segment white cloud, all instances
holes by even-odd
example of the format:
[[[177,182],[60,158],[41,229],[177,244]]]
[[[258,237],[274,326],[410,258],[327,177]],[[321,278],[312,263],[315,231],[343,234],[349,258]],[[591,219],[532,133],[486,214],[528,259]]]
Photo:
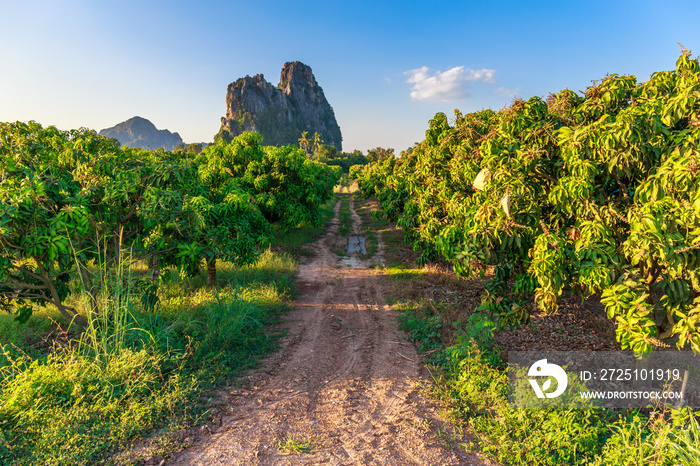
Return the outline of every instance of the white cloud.
[[[507,96],[513,98],[518,97],[519,87],[514,88],[516,89],[511,89],[504,87],[499,87],[493,92],[500,95],[502,95]]]
[[[473,82],[495,83],[494,78],[494,70],[488,69],[472,70],[463,66],[455,67],[446,71],[433,71],[426,66],[407,71],[403,74],[410,76],[406,82],[413,84],[410,95],[414,100],[428,100],[446,102],[464,99],[470,96],[468,89],[468,83]]]

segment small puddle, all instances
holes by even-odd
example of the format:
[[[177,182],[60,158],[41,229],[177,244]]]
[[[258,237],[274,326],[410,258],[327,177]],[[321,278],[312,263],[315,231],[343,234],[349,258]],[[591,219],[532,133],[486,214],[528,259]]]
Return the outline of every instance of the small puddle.
[[[361,260],[358,256],[358,254],[367,254],[365,242],[366,240],[364,236],[349,236],[346,251],[347,256],[342,257],[340,261],[344,266],[356,267],[361,264]]]
[[[361,260],[356,256],[345,256],[340,259],[340,263],[345,266],[350,267],[357,267],[361,265]]]
[[[346,251],[347,254],[367,254],[366,250],[365,241],[365,236],[348,236],[348,245]]]

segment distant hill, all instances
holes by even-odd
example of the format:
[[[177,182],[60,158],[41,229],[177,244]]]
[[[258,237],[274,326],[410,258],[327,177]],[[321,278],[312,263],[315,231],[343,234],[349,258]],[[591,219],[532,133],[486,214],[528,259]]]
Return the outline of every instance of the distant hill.
[[[152,149],[163,148],[166,150],[173,150],[173,146],[184,143],[177,132],[173,133],[167,130],[159,130],[148,120],[144,118],[136,116],[115,126],[110,128],[102,129],[99,134],[106,137],[117,139],[123,146],[146,149]]]
[[[262,74],[241,78],[228,86],[226,99],[227,111],[216,139],[229,140],[245,131],[252,131],[261,134],[265,145],[280,145],[297,144],[303,132],[308,132],[308,138],[312,138],[317,131],[325,144],[334,146],[338,151],[342,150],[342,136],[332,108],[308,65],[297,61],[284,63],[279,84],[275,86],[265,80]]]

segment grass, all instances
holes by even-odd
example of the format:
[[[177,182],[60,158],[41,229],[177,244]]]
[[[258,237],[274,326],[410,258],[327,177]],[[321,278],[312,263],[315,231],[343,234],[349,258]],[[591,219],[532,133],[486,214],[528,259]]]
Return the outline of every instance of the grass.
[[[394,304],[394,308],[398,311],[399,328],[407,332],[411,341],[415,342],[418,346],[419,351],[426,352],[438,349],[442,347],[441,334],[441,329],[442,325],[439,314],[432,312],[430,307],[424,302],[411,302],[401,301]]]
[[[352,229],[352,222],[351,213],[349,205],[350,203],[350,199],[349,194],[339,194],[341,202],[339,213],[339,234],[342,236],[347,237]]]
[[[316,449],[315,445],[312,439],[305,439],[295,436],[292,434],[288,433],[286,437],[278,442],[278,449],[284,454],[296,454],[313,453]]]
[[[307,224],[291,229],[284,229],[280,227],[275,227],[274,236],[272,240],[272,244],[273,250],[289,253],[294,257],[311,256],[314,252],[307,246],[312,242],[320,237],[327,230],[328,224],[333,217],[334,213],[334,208],[337,198],[333,195],[331,199],[320,207],[320,221],[317,225]]]
[[[0,311],[0,345],[3,349],[0,353],[0,368],[7,366],[10,362],[6,359],[10,356],[17,357],[21,355],[26,355],[32,358],[37,358],[56,342],[65,339],[65,333],[62,329],[68,327],[69,322],[65,320],[58,311],[51,309],[37,308],[28,322],[24,324],[20,324],[13,315]]]
[[[341,185],[334,191],[336,200],[340,201],[339,212],[339,228],[338,233],[339,237],[348,237],[352,229],[352,218],[350,208],[350,194],[346,194],[342,193],[343,189],[347,190],[347,186]],[[340,240],[335,246],[331,247],[331,252],[340,257],[345,257],[348,255],[345,247],[338,247],[340,244]],[[347,247],[347,240],[345,244]]]
[[[26,465],[131,464],[138,458],[114,454],[128,449],[133,442],[159,428],[166,445],[168,434],[208,420],[206,407],[197,394],[230,380],[256,364],[260,357],[277,348],[280,332],[272,330],[294,295],[296,262],[287,251],[303,251],[305,242],[318,236],[325,227],[321,225],[294,231],[278,232],[276,247],[263,253],[255,264],[239,267],[225,263],[218,263],[218,288],[206,288],[204,274],[191,278],[183,278],[173,270],[165,271],[158,283],[158,302],[153,308],[144,304],[139,280],[148,272],[143,264],[133,263],[118,274],[104,281],[100,298],[101,315],[90,318],[86,331],[66,330],[69,324],[51,309],[37,310],[25,325],[19,325],[9,313],[0,315],[0,464]],[[80,285],[73,283],[73,303],[81,304]],[[333,215],[332,204],[324,206],[324,222]],[[88,315],[84,305],[80,312]]]
[[[450,407],[444,415],[458,426],[466,429],[475,440],[471,448],[484,452],[502,464],[523,465],[566,465],[575,464],[597,466],[700,464],[700,450],[697,445],[700,435],[696,414],[687,408],[651,411],[633,410],[622,411],[569,409],[565,410],[525,410],[509,406],[507,369],[493,342],[493,334],[499,329],[489,318],[474,313],[465,322],[452,320],[448,317],[455,314],[448,306],[433,302],[425,296],[419,300],[407,301],[400,291],[415,287],[424,280],[429,270],[405,267],[387,268],[387,276],[398,285],[390,297],[392,306],[398,313],[399,325],[418,346],[432,366],[435,382],[431,393]],[[459,444],[453,437],[450,444]]]
[[[163,374],[164,356],[145,350],[126,350],[114,355],[105,363],[100,364],[70,352],[57,353],[25,366],[16,367],[16,372],[3,383],[1,416],[2,430],[0,445],[0,458],[4,464],[95,464],[105,460],[105,452],[126,446],[127,440],[170,418],[196,389],[198,384],[196,378],[178,373]]]
[[[219,276],[225,285],[215,290],[180,280],[175,280],[160,291],[162,307],[159,313],[142,315],[142,323],[147,331],[157,333],[159,350],[189,355],[187,370],[198,372],[201,380],[213,383],[229,374],[236,374],[252,365],[262,355],[276,348],[276,339],[267,333],[266,327],[276,323],[281,312],[285,310],[295,288],[294,279],[295,264],[290,256],[267,251],[255,265],[239,268],[223,266]]]

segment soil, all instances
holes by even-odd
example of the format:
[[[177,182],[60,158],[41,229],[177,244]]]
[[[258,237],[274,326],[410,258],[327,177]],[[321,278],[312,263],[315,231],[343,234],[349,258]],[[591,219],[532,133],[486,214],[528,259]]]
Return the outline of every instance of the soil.
[[[218,425],[183,440],[189,448],[157,464],[182,465],[295,465],[300,464],[357,465],[472,465],[493,464],[477,453],[467,452],[463,445],[470,440],[439,417],[440,407],[424,393],[431,380],[415,349],[398,329],[393,311],[386,305],[381,278],[372,265],[382,260],[382,239],[378,231],[379,252],[372,258],[364,260],[352,251],[340,258],[332,250],[347,250],[349,239],[338,235],[339,202],[327,234],[313,245],[313,258],[299,267],[299,297],[285,319],[286,334],[280,351],[263,362],[262,367],[246,376],[244,387],[224,393],[225,411]],[[298,443],[309,442],[305,453],[291,453],[281,445],[290,439]],[[361,237],[361,220],[355,211],[351,196],[350,208],[353,220],[353,237]]]

